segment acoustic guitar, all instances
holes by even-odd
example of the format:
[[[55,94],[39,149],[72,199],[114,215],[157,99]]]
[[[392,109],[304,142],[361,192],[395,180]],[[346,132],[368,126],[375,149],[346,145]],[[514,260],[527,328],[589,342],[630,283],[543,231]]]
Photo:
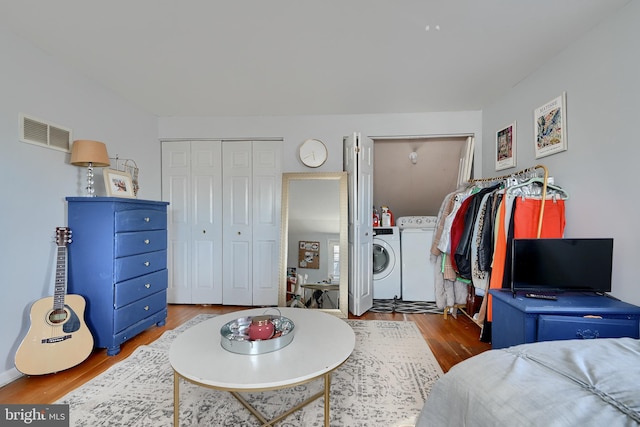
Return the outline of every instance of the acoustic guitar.
[[[32,304],[30,312],[30,327],[25,337],[17,350],[15,358],[15,366],[21,373],[29,375],[40,375],[58,372],[76,366],[87,358],[93,350],[94,341],[90,331],[84,322],[85,300],[81,295],[66,294],[67,282],[67,244],[71,242],[71,231],[66,227],[56,227],[57,252],[56,257],[55,291],[53,297],[45,297]]]

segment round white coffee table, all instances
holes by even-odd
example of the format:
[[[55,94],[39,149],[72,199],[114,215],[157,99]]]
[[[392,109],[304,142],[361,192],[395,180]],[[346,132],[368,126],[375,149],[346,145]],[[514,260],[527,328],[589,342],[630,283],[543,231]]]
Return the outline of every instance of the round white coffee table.
[[[278,307],[282,315],[292,320],[295,325],[294,337],[289,345],[273,352],[256,355],[246,355],[229,352],[222,347],[220,341],[220,330],[223,325],[237,318],[265,314],[276,314],[273,309],[260,308],[241,311],[214,317],[190,328],[178,336],[171,345],[169,357],[174,373],[174,425],[179,426],[179,383],[181,378],[202,386],[230,392],[254,415],[266,426],[270,426],[324,395],[324,414],[325,426],[329,426],[330,390],[330,374],[347,360],[355,347],[355,335],[352,329],[344,320],[318,310],[283,307]],[[324,390],[269,421],[238,393],[254,391],[264,391],[284,388],[312,381],[324,376]]]

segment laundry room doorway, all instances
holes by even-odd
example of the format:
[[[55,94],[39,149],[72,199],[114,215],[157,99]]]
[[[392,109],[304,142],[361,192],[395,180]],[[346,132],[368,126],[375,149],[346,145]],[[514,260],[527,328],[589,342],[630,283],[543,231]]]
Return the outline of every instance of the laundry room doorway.
[[[473,147],[473,137],[466,135],[459,136],[415,137],[373,137],[374,149],[373,182],[373,207],[380,211],[381,206],[389,206],[395,218],[405,216],[436,216],[445,196],[456,189],[460,183],[469,180],[471,170]]]

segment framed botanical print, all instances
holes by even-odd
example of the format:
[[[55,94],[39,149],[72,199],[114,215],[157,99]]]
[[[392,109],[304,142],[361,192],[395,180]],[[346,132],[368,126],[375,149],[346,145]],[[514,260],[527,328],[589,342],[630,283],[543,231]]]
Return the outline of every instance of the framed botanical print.
[[[566,91],[562,94],[538,108],[534,110],[534,133],[535,155],[536,159],[567,150],[566,105]]]
[[[516,121],[497,131],[496,136],[496,171],[514,167],[516,166]]]

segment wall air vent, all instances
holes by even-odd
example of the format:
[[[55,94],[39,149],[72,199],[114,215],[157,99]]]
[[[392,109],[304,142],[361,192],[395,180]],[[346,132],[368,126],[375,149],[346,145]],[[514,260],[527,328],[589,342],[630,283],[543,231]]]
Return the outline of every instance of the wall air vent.
[[[72,130],[22,114],[20,114],[20,141],[66,152],[70,152],[72,140]]]

